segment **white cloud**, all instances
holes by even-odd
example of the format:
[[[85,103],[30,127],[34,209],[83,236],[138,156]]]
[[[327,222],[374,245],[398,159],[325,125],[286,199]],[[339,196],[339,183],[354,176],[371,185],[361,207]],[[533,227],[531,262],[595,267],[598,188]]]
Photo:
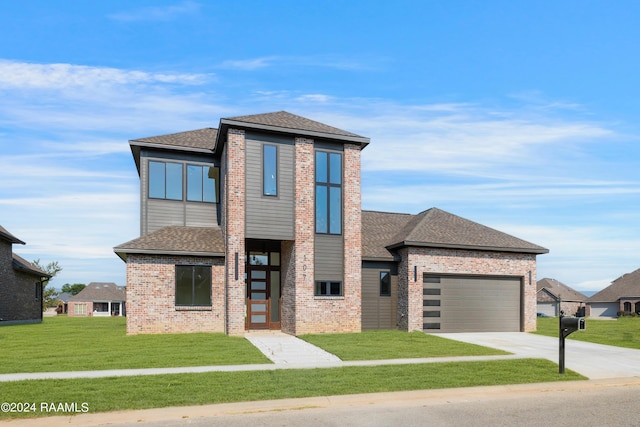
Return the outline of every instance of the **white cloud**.
[[[65,90],[71,88],[95,89],[101,86],[119,86],[141,84],[200,84],[211,78],[211,75],[182,73],[153,73],[136,70],[127,70],[105,67],[96,67],[61,63],[47,64],[37,64],[4,60],[0,60],[0,88],[21,89],[36,89]]]

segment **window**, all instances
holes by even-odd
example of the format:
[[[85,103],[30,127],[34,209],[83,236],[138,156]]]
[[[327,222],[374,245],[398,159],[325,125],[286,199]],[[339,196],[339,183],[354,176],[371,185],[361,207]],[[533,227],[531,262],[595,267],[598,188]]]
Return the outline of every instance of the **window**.
[[[41,299],[42,287],[42,283],[40,282],[36,282],[35,285],[35,300],[39,301]]]
[[[182,189],[183,165],[179,163],[174,163],[154,161],[149,161],[149,197],[153,198],[175,200],[183,200]]]
[[[343,296],[342,287],[342,282],[338,281],[316,281],[315,292],[315,296]]]
[[[390,296],[391,294],[391,275],[389,271],[382,271],[384,272],[380,272],[380,296]]]
[[[176,293],[175,302],[176,306],[211,306],[211,266],[176,266]]]
[[[85,304],[74,304],[74,314],[77,315],[86,315],[87,313],[87,305]]]
[[[339,153],[333,153],[317,151],[315,167],[316,173],[315,179],[316,185],[316,233],[327,234],[342,234],[342,155]]]
[[[189,164],[187,167],[187,200],[190,201],[206,202],[213,203],[217,202],[216,197],[216,187],[214,166],[207,166],[193,165]]]
[[[277,185],[277,146],[271,145],[263,145],[263,195],[268,196],[278,196]]]

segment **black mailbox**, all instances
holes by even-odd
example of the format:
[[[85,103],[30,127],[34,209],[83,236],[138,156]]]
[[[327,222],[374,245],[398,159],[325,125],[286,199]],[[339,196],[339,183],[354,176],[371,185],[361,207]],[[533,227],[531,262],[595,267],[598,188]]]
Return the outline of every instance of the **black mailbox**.
[[[586,325],[585,318],[571,317],[561,317],[560,321],[561,321],[560,327],[562,331],[564,336],[566,336],[575,331],[580,330],[586,330]]]

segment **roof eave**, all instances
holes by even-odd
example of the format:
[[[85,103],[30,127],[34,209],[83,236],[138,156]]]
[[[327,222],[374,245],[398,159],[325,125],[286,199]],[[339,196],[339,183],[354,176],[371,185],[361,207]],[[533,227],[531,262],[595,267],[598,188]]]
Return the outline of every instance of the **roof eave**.
[[[484,246],[464,245],[441,243],[422,242],[410,241],[403,241],[385,247],[389,250],[392,250],[404,247],[422,247],[435,248],[454,249],[473,250],[497,252],[511,252],[515,253],[540,254],[544,254],[549,253],[549,250],[545,248],[524,248],[502,247]]]
[[[271,132],[282,133],[286,133],[311,137],[338,140],[350,143],[355,143],[360,145],[363,150],[370,142],[370,138],[350,135],[342,135],[338,134],[306,130],[270,125],[252,123],[228,119],[221,119],[218,133],[214,149],[214,153],[219,153],[224,145],[224,136],[229,127],[233,127],[254,129]]]
[[[149,255],[172,255],[185,256],[208,257],[225,257],[225,254],[222,252],[197,252],[191,251],[169,250],[146,249],[124,248],[114,248],[114,252],[124,261],[126,262],[126,255],[130,254]]]

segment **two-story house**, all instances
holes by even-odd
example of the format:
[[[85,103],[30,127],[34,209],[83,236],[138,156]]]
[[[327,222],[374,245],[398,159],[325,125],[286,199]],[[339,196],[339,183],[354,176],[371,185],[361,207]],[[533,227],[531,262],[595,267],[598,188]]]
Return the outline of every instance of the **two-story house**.
[[[535,331],[536,313],[536,255],[549,252],[542,247],[434,208],[414,215],[361,210],[360,156],[370,139],[283,111],[271,113],[221,119],[218,127],[132,140],[130,145],[140,178],[140,237],[113,248],[127,264],[127,333],[222,332],[236,336],[253,329],[275,329],[292,334],[360,331],[364,329],[390,329],[442,331]]]

